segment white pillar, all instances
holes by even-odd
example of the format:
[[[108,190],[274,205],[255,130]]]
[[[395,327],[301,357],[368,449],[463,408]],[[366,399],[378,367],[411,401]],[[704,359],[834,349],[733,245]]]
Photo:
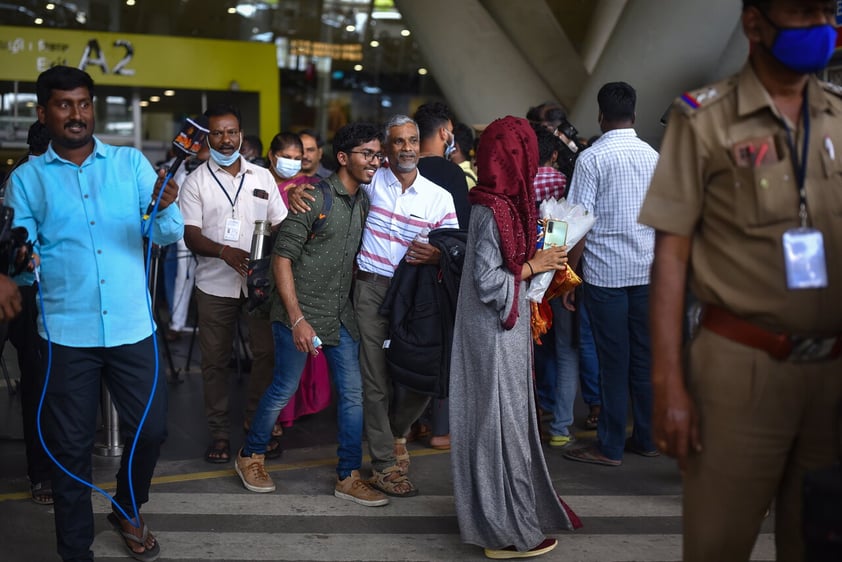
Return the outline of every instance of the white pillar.
[[[416,40],[438,84],[459,120],[470,125],[488,123],[497,118],[507,115],[524,116],[529,106],[554,98],[554,94],[537,73],[524,55],[515,47],[501,28],[477,0],[395,0],[396,5]]]
[[[673,99],[685,91],[699,87],[710,81],[717,70],[739,24],[740,3],[733,0],[673,0],[666,2],[659,0],[631,0],[626,6],[590,78],[584,87],[570,116],[570,120],[584,138],[599,133],[597,119],[598,109],[596,97],[598,91],[605,82],[628,81],[637,91],[637,111],[636,128],[640,136],[657,147],[664,130],[659,121]]]
[[[627,3],[627,0],[598,0],[590,25],[583,41],[581,49],[583,66],[589,74],[593,71],[618,21]]]
[[[483,0],[483,4],[491,16],[505,33],[511,42],[527,59],[536,73],[553,92],[553,100],[561,102],[567,109],[572,107],[587,78],[588,74],[580,56],[547,3],[547,0]],[[544,99],[527,100],[530,107],[549,100]]]

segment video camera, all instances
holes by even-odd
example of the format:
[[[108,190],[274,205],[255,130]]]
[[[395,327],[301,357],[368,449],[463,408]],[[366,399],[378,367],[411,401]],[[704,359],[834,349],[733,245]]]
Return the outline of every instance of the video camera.
[[[579,138],[577,129],[568,121],[564,109],[558,104],[554,102],[546,102],[535,107],[530,108],[527,114],[527,118],[530,122],[540,124],[553,132],[561,142],[557,163],[560,171],[570,180],[572,176],[576,159],[585,145]]]
[[[0,206],[0,273],[8,275],[16,275],[24,271],[32,256],[32,244],[28,242],[28,231],[23,227],[12,228],[14,213],[12,208],[5,206]]]
[[[576,160],[584,146],[578,136],[578,132],[574,126],[564,117],[556,127],[554,133],[562,141],[563,149],[559,153],[557,162],[560,170],[570,180],[572,176]]]

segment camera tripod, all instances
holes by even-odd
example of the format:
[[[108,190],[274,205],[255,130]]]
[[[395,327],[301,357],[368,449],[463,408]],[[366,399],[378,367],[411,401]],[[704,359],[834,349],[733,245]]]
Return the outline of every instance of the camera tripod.
[[[149,278],[149,287],[151,298],[151,304],[158,340],[163,346],[164,353],[168,367],[168,382],[175,384],[179,384],[184,382],[180,377],[180,370],[176,368],[174,362],[170,346],[167,340],[157,307],[157,296],[159,265],[162,248],[158,245],[153,243],[151,251],[151,256]],[[149,243],[148,239],[145,244],[145,251]]]

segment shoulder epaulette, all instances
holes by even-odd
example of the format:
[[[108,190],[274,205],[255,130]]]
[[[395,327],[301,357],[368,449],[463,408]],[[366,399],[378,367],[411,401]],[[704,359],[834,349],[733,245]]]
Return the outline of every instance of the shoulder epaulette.
[[[824,90],[838,97],[842,98],[842,86],[834,83],[829,82],[821,81],[821,84]]]
[[[732,77],[714,84],[695,90],[686,92],[677,98],[674,105],[682,110],[686,113],[694,113],[700,109],[708,106],[723,98],[723,94],[731,90],[737,82]]]

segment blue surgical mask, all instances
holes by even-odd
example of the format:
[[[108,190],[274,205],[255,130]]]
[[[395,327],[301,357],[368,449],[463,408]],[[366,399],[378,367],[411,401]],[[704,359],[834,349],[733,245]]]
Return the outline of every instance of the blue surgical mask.
[[[835,28],[829,24],[792,28],[777,26],[766,14],[761,11],[766,19],[777,30],[777,34],[770,50],[775,59],[790,70],[802,74],[808,74],[817,72],[825,68],[834,52],[837,33]]]
[[[238,150],[227,156],[219,152],[212,148],[210,148],[210,155],[213,160],[222,167],[226,167],[230,166],[239,159],[240,155],[239,149]]]
[[[234,151],[231,155],[227,156],[214,149],[208,140],[208,145],[210,152],[210,157],[218,164],[223,167],[228,167],[238,160],[240,156],[240,149],[242,146],[242,137],[241,135],[239,145],[237,150]]]
[[[291,178],[301,170],[301,161],[283,157],[278,157],[276,162],[275,169],[280,177],[286,179]]]
[[[450,133],[450,138],[446,145],[444,156],[446,158],[449,160],[456,148],[455,137],[454,133]]]

